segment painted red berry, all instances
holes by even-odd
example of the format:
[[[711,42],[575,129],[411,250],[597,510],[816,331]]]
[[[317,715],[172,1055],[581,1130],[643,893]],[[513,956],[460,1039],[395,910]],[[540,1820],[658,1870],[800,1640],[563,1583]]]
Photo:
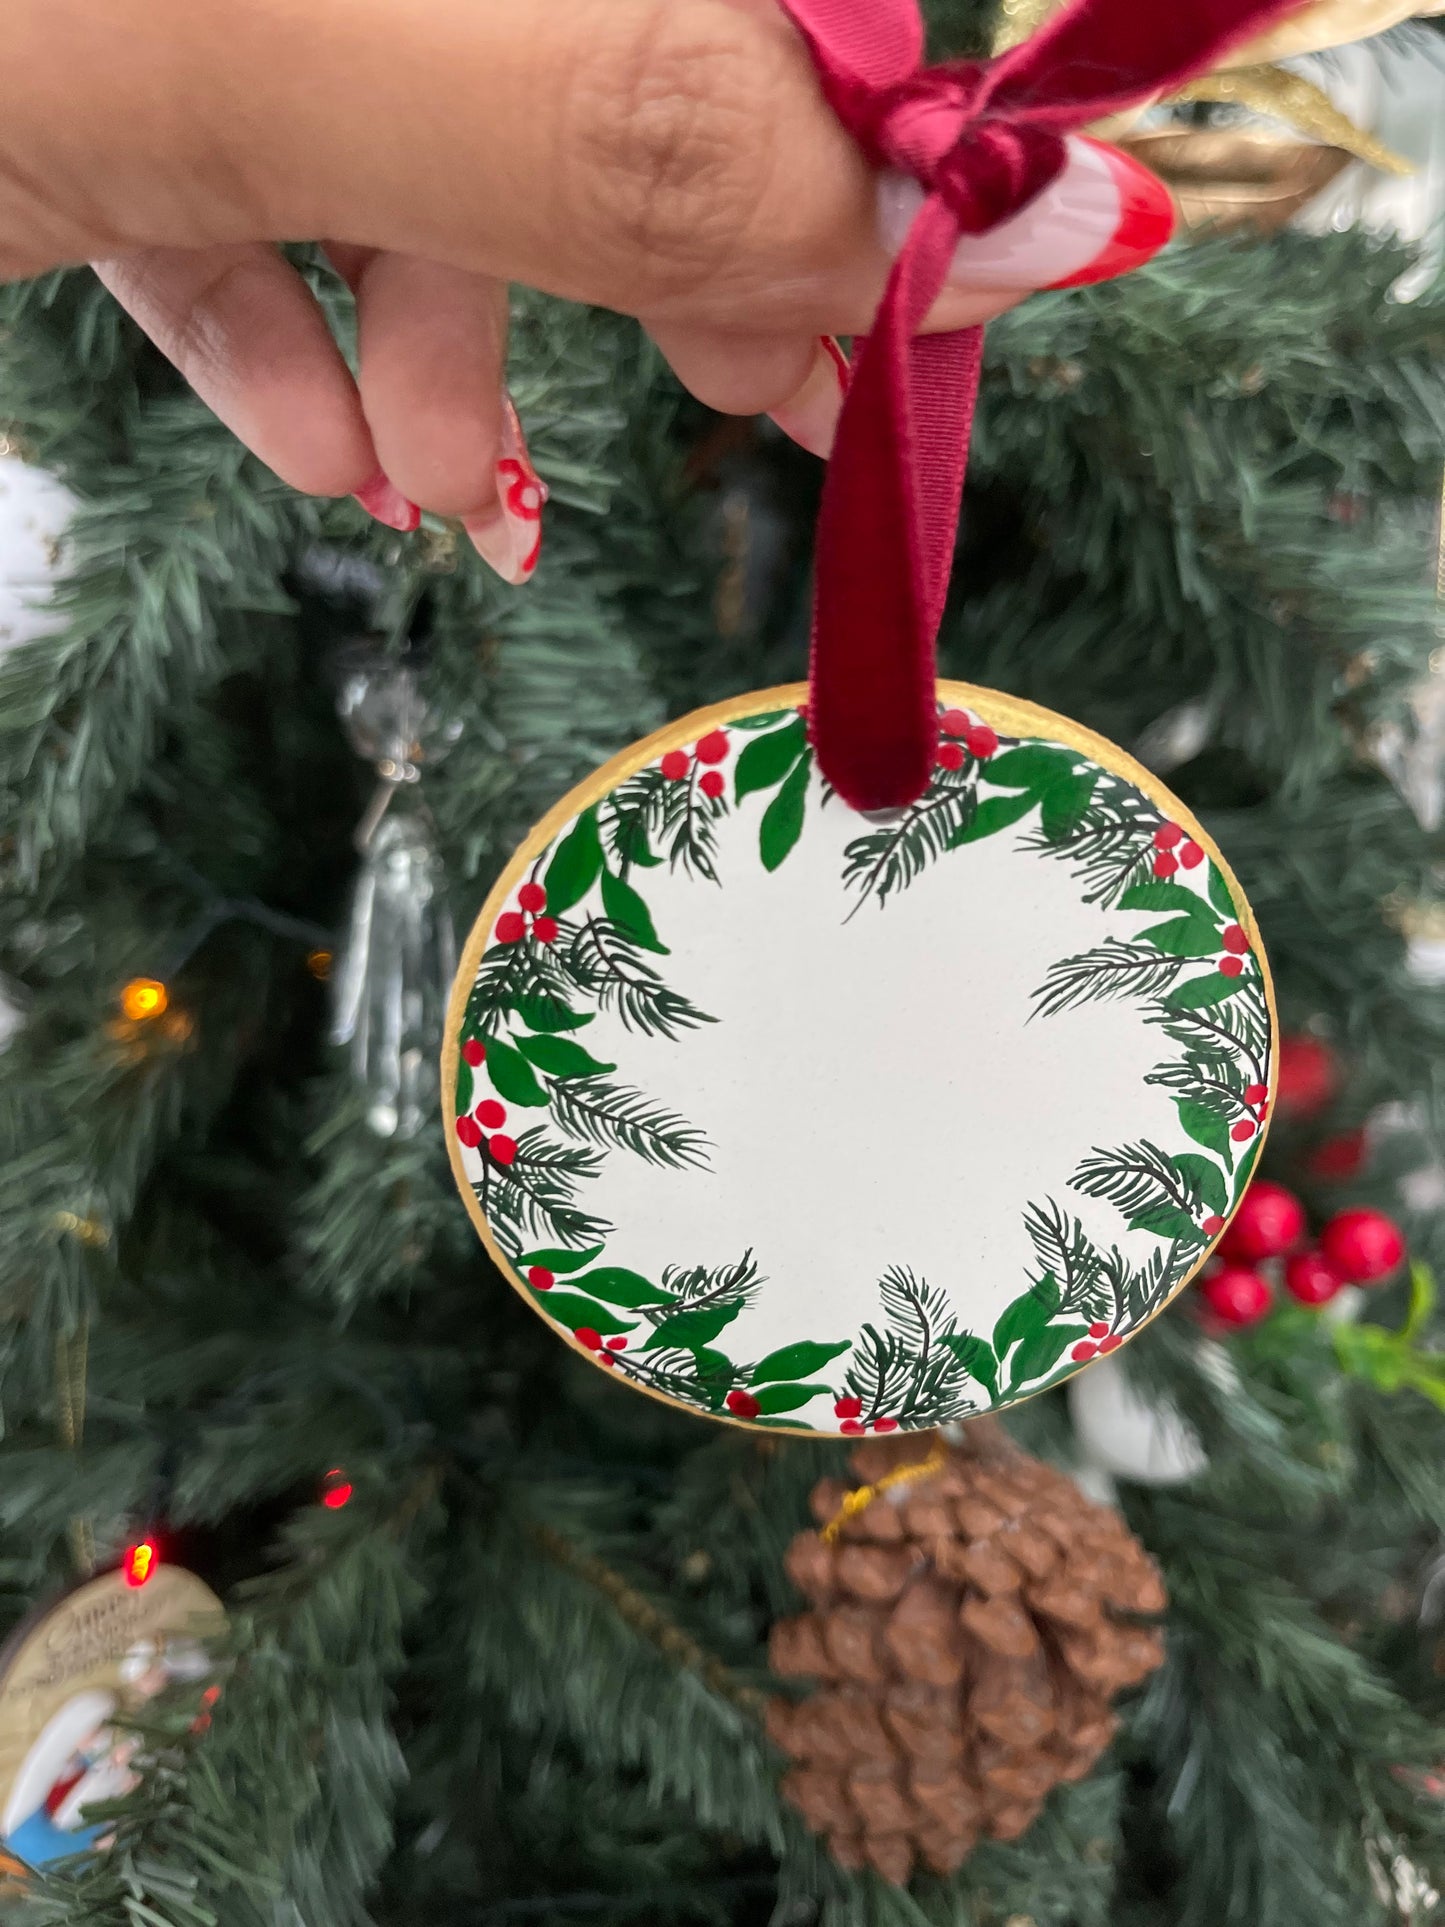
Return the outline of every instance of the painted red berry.
[[[618,1336],[607,1339],[606,1344],[607,1349],[614,1352],[624,1350],[627,1344],[626,1336]]]
[[[1253,1121],[1247,1120],[1241,1120],[1231,1127],[1230,1135],[1233,1140],[1240,1143],[1247,1142],[1255,1135],[1257,1127]]]
[[[708,765],[720,764],[726,757],[729,749],[729,742],[726,732],[720,728],[707,734],[697,743],[695,753],[699,762]]]
[[[1224,1229],[1225,1219],[1217,1214],[1212,1214],[1203,1220],[1201,1228],[1206,1235],[1211,1237],[1215,1236]]]
[[[1246,1086],[1243,1094],[1245,1103],[1254,1106],[1262,1105],[1266,1102],[1268,1095],[1268,1085],[1258,1082],[1253,1082]]]
[[[979,724],[969,731],[965,741],[970,754],[978,761],[988,761],[997,751],[999,739],[996,732],[990,726]]]
[[[1241,926],[1234,922],[1223,929],[1221,943],[1224,949],[1242,955],[1250,949],[1249,939]]]
[[[1180,850],[1180,860],[1186,869],[1193,869],[1204,859],[1204,852],[1201,846],[1191,840],[1185,842]]]
[[[950,708],[943,713],[940,719],[940,728],[943,734],[957,738],[965,738],[973,726],[966,711],[956,708]]]
[[[1178,870],[1178,860],[1171,853],[1163,852],[1154,858],[1153,873],[1156,878],[1167,879],[1173,876]]]
[[[1250,1263],[1283,1255],[1301,1243],[1307,1230],[1306,1214],[1298,1198],[1284,1186],[1258,1178],[1250,1184],[1231,1223],[1225,1242],[1225,1253],[1232,1260]]]
[[[495,1162],[504,1165],[510,1165],[515,1159],[517,1152],[516,1142],[509,1136],[497,1134],[489,1138],[488,1147],[490,1155]]]
[[[518,892],[518,904],[523,911],[535,913],[544,909],[546,904],[546,893],[543,886],[533,881],[529,881],[521,886]]]
[[[1100,1340],[1108,1335],[1110,1328],[1106,1321],[1095,1321],[1089,1325],[1087,1336],[1093,1340]]]
[[[861,1414],[862,1400],[860,1396],[839,1396],[835,1401],[835,1415],[841,1418],[856,1418]]]
[[[1170,851],[1183,840],[1185,833],[1181,825],[1170,822],[1162,825],[1154,832],[1153,841],[1156,848],[1162,851]]]
[[[861,1433],[865,1430],[865,1426],[861,1420],[853,1418],[849,1418],[842,1421],[839,1428],[841,1433],[853,1435]]]
[[[479,1039],[469,1039],[462,1045],[462,1055],[466,1063],[474,1068],[480,1065],[485,1059],[485,1046]]]
[[[660,771],[664,778],[675,781],[685,778],[690,767],[690,759],[686,751],[673,750],[663,756],[659,765]]]
[[[607,1367],[615,1367],[617,1361],[614,1354],[604,1349],[597,1354],[598,1362]]]
[[[481,1140],[482,1133],[474,1119],[468,1115],[457,1118],[455,1127],[458,1140],[466,1148],[476,1148]]]
[[[1295,1299],[1306,1305],[1321,1305],[1335,1297],[1344,1287],[1344,1282],[1322,1253],[1312,1250],[1293,1255],[1287,1261],[1285,1269],[1285,1287]]]
[[[558,925],[555,919],[547,916],[537,916],[533,923],[533,935],[541,944],[550,944],[555,940],[558,933]]]
[[[738,1417],[749,1419],[756,1417],[761,1409],[760,1402],[753,1394],[741,1389],[734,1389],[728,1393],[725,1402],[727,1409]]]
[[[713,768],[704,773],[700,780],[699,787],[702,793],[709,798],[716,799],[723,795],[725,787],[725,779],[720,771]]]
[[[1201,1294],[1210,1310],[1220,1322],[1231,1327],[1240,1328],[1253,1324],[1263,1317],[1269,1309],[1272,1295],[1268,1284],[1258,1272],[1243,1266],[1224,1266],[1200,1284]]]
[[[501,943],[510,943],[518,941],[525,935],[525,918],[518,912],[507,912],[498,918],[495,931],[496,940]]]
[[[594,1351],[601,1349],[602,1343],[601,1335],[594,1329],[589,1327],[577,1328],[574,1335],[581,1344],[587,1348]]]
[[[476,1116],[479,1123],[491,1130],[495,1130],[506,1121],[506,1109],[496,1100],[485,1100],[476,1107]]]
[[[1119,1348],[1124,1341],[1122,1335],[1117,1333],[1112,1333],[1099,1342],[1099,1351],[1101,1355],[1106,1355]]]
[[[1377,1282],[1392,1273],[1405,1255],[1405,1239],[1398,1225],[1381,1213],[1365,1207],[1354,1207],[1339,1213],[1325,1225],[1319,1241],[1325,1257],[1346,1282],[1362,1284]]]
[[[1238,976],[1243,972],[1244,966],[1243,959],[1235,955],[1225,955],[1219,962],[1220,973],[1232,978]]]
[[[937,748],[936,761],[939,767],[949,770],[959,770],[965,761],[965,750],[960,743],[953,741],[945,741]]]
[[[873,1421],[873,1429],[875,1433],[886,1433],[898,1428],[898,1422],[895,1418],[887,1417],[881,1417]]]
[[[1074,1345],[1070,1353],[1070,1358],[1077,1362],[1086,1362],[1095,1356],[1099,1348],[1095,1342],[1085,1339]]]
[[[551,1289],[555,1282],[555,1274],[544,1266],[534,1266],[528,1269],[527,1277],[529,1285],[535,1290],[544,1291]]]

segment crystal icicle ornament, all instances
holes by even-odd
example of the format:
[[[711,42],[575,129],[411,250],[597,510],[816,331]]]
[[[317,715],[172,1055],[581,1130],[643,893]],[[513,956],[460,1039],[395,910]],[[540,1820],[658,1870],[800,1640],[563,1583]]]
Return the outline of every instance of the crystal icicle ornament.
[[[437,1100],[437,1060],[448,993],[455,966],[455,935],[446,899],[445,878],[430,815],[418,791],[422,767],[443,755],[459,734],[459,724],[438,719],[425,705],[413,668],[378,649],[359,644],[343,652],[338,711],[352,747],[376,766],[379,784],[355,837],[361,856],[345,936],[333,974],[332,1042],[347,1047],[354,1077],[368,1095],[367,1122],[378,1135],[412,1137],[433,1113]]]

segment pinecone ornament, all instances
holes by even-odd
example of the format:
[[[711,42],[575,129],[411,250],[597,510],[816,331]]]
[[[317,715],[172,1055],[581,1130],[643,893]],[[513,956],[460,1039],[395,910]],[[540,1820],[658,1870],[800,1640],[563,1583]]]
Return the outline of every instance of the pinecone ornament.
[[[850,1460],[863,1481],[877,1482],[934,1452],[935,1470],[890,1486],[835,1530],[798,1534],[784,1563],[812,1609],[774,1626],[769,1649],[774,1672],[820,1682],[801,1702],[775,1696],[768,1708],[769,1734],[793,1762],[782,1792],[847,1869],[869,1866],[901,1885],[919,1863],[940,1874],[954,1871],[981,1838],[1015,1839],[1033,1822],[1050,1788],[1086,1776],[1116,1731],[1112,1695],[1146,1677],[1164,1658],[1161,1634],[1125,1616],[1161,1614],[1168,1601],[1158,1570],[1116,1512],[1087,1501],[1068,1477],[1013,1447],[999,1428],[974,1423],[963,1446],[944,1451],[926,1435],[866,1443]],[[824,1479],[811,1494],[811,1510],[825,1528],[843,1512],[844,1483]]]

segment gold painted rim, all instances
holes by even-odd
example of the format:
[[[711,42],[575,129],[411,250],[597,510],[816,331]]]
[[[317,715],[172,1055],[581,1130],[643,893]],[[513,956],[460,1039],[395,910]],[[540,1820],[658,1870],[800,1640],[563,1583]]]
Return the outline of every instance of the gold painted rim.
[[[772,710],[801,706],[808,698],[808,684],[798,682],[731,698],[688,713],[619,752],[566,794],[535,825],[499,875],[478,914],[461,956],[448,1004],[441,1060],[441,1110],[450,1166],[468,1214],[496,1268],[553,1335],[602,1372],[597,1355],[547,1315],[496,1242],[466,1174],[454,1128],[460,1026],[493,922],[535,859],[573,818],[671,748],[684,748],[716,726]],[[1257,1137],[1256,1170],[1272,1123],[1278,1076],[1278,1016],[1272,976],[1251,906],[1217,844],[1194,816],[1158,777],[1106,738],[1057,713],[1013,696],[961,682],[939,679],[936,692],[945,705],[968,708],[1008,735],[1039,737],[1077,749],[1114,774],[1125,777],[1180,824],[1222,872],[1260,968],[1270,1021],[1267,1108]],[[692,1417],[775,1438],[853,1440],[855,1435],[798,1427],[767,1427],[723,1413],[707,1412],[630,1380],[626,1388]],[[1220,1231],[1166,1299],[1123,1337],[1125,1345],[1172,1304],[1208,1263],[1234,1214],[1231,1210]],[[996,1416],[1065,1382],[1071,1373],[975,1416]]]

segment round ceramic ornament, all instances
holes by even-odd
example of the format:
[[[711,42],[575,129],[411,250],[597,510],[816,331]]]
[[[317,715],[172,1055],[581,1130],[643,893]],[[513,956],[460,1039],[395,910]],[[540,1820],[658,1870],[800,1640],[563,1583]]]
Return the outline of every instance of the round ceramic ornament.
[[[156,1565],[141,1584],[115,1569],[83,1582],[24,1623],[0,1652],[0,1857],[35,1869],[106,1842],[106,1827],[89,1819],[87,1810],[123,1795],[134,1782],[135,1736],[115,1724],[175,1680],[200,1678],[210,1667],[202,1640],[217,1633],[226,1623],[220,1602],[201,1580],[178,1566]]]
[[[940,742],[928,790],[907,809],[874,821],[847,808],[816,771],[802,685],[749,695],[688,716],[621,754],[551,810],[507,865],[470,936],[451,1001],[443,1067],[445,1123],[455,1175],[488,1252],[540,1316],[611,1377],[691,1411],[755,1426],[832,1434],[929,1427],[1013,1403],[1112,1353],[1196,1274],[1240,1199],[1259,1151],[1275,1074],[1271,983],[1248,904],[1208,836],[1164,786],[1110,743],[1041,708],[963,684],[939,684]]]

